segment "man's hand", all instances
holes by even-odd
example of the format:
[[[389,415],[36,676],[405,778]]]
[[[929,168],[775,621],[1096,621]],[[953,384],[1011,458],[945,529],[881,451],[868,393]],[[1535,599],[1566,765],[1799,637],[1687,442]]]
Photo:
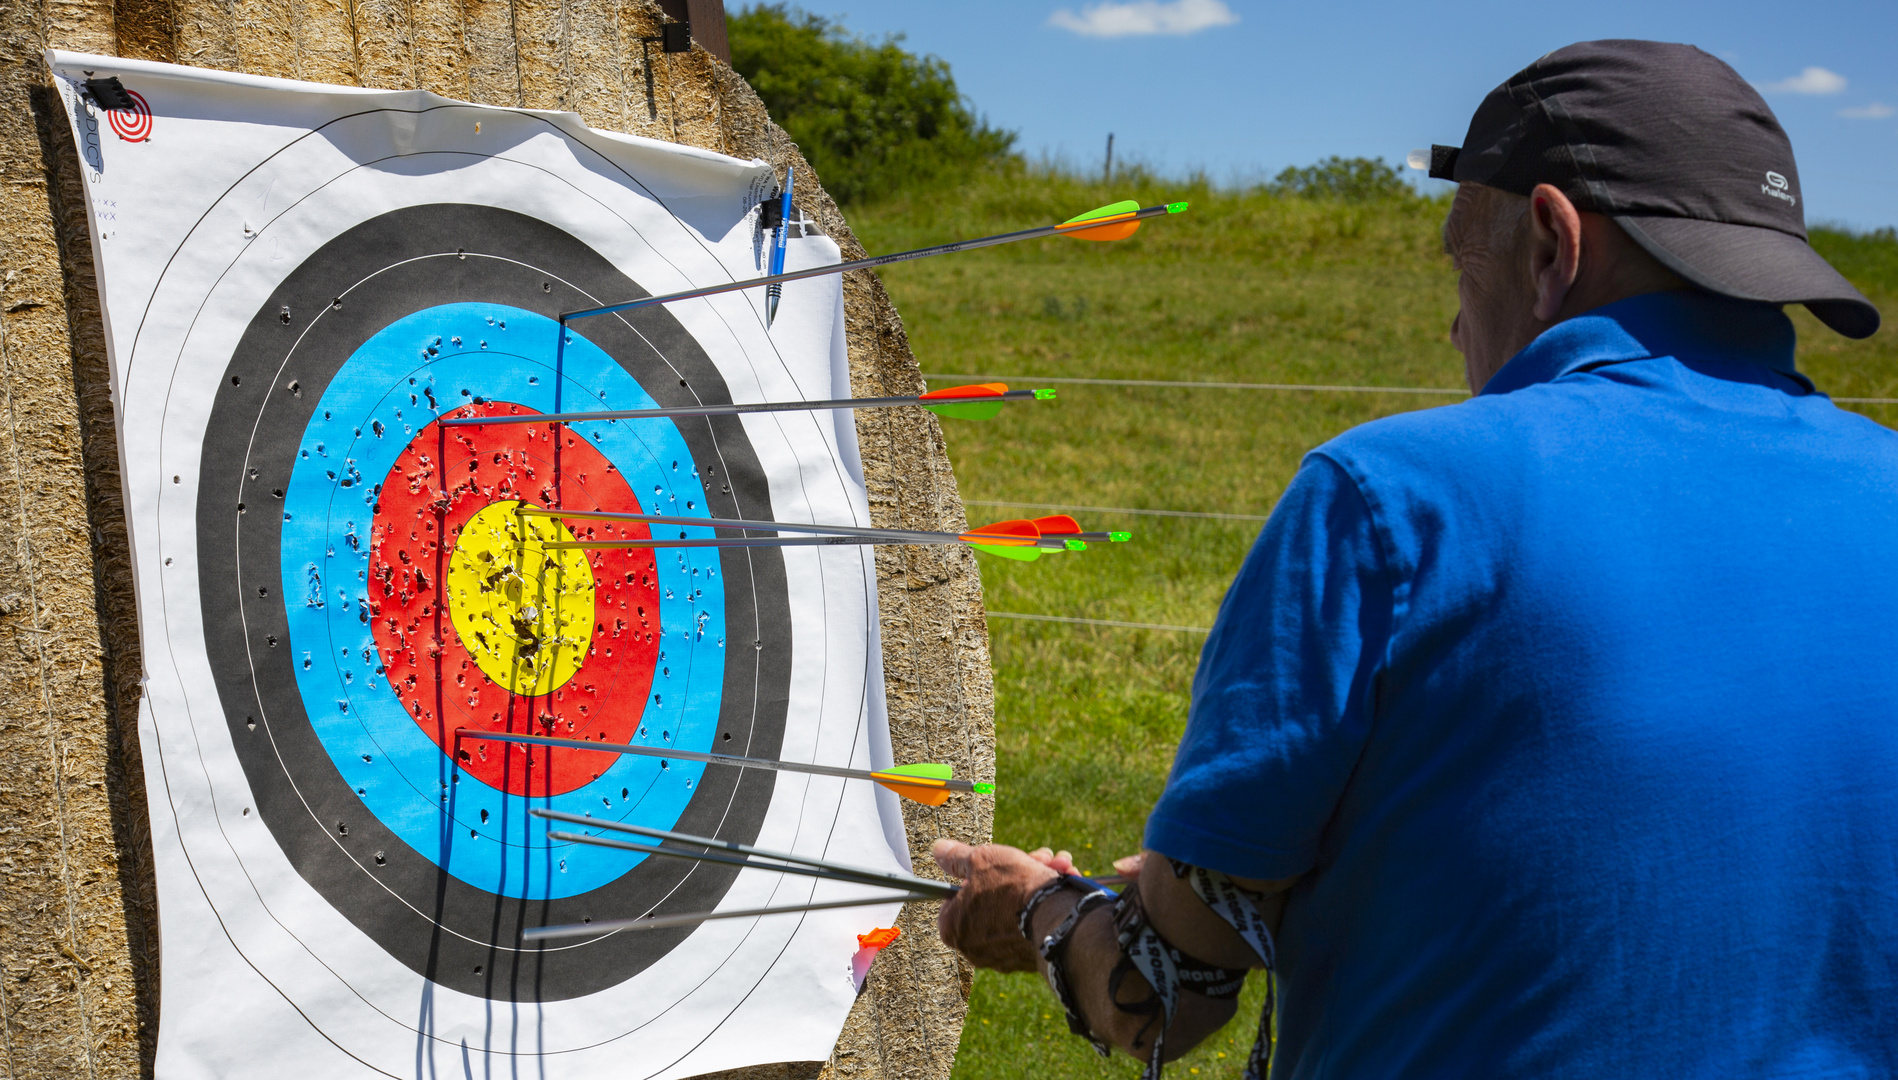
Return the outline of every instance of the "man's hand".
[[[1065,850],[1056,851],[1046,846],[1027,853],[1030,857],[1054,870],[1059,874],[1068,874],[1077,873],[1071,853]]]
[[[977,966],[1003,971],[1032,971],[1037,969],[1037,950],[1019,931],[1019,915],[1029,896],[1040,886],[1060,875],[1053,865],[1061,861],[1055,853],[1040,851],[1031,854],[1009,846],[991,844],[976,847],[943,837],[932,846],[932,856],[945,873],[963,882],[960,893],[943,905],[938,918],[941,939]]]

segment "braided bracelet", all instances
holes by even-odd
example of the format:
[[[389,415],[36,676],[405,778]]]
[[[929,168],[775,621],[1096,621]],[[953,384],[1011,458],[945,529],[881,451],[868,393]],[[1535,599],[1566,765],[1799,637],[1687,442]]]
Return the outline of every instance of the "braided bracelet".
[[[1025,939],[1036,942],[1032,927],[1033,914],[1040,904],[1055,893],[1072,888],[1084,894],[1055,930],[1037,943],[1038,950],[1046,965],[1046,977],[1050,987],[1064,1011],[1070,1031],[1087,1039],[1102,1057],[1110,1056],[1111,1046],[1094,1034],[1079,1011],[1065,972],[1065,953],[1068,942],[1081,919],[1092,909],[1114,902],[1116,895],[1111,891],[1076,875],[1064,875],[1048,882],[1032,893],[1019,915],[1019,927]]]

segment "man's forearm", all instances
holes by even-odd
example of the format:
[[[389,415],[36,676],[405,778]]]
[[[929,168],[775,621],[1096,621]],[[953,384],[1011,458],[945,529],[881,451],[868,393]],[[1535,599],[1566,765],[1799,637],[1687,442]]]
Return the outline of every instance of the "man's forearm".
[[[1112,909],[1100,908],[1083,916],[1063,950],[1064,974],[1078,1012],[1096,1037],[1145,1061],[1161,1023],[1151,1004],[1155,996],[1150,984],[1138,972],[1127,971],[1116,988],[1112,975],[1122,957]],[[1136,884],[1149,922],[1168,944],[1204,962],[1241,972],[1259,965],[1259,957],[1229,926],[1213,915],[1187,882],[1174,872],[1170,861],[1158,853],[1146,852]],[[1181,989],[1173,1022],[1166,1032],[1165,1057],[1170,1060],[1184,1053],[1231,1019],[1237,1002]],[[1079,901],[1078,893],[1064,892],[1043,902],[1032,915],[1032,929],[1038,942],[1054,931]],[[1264,896],[1259,908],[1275,934],[1290,880],[1280,881],[1244,881],[1239,883]],[[1045,978],[1046,960],[1040,965]]]
[[[1117,987],[1122,1004],[1134,1006],[1133,1012],[1116,1007],[1111,991],[1112,972],[1121,959],[1112,909],[1103,907],[1086,914],[1075,928],[1064,952],[1064,973],[1079,1014],[1095,1037],[1147,1062],[1161,1022],[1159,1013],[1142,1011],[1141,1005],[1154,999],[1152,987],[1137,972],[1129,972]],[[1165,1042],[1165,1060],[1176,1058],[1225,1025],[1237,1009],[1234,999],[1211,999],[1197,993],[1183,992]],[[1042,904],[1033,917],[1033,929],[1038,941],[1053,931],[1079,901],[1079,893],[1065,893]],[[1046,977],[1047,961],[1041,961],[1041,971]]]
[[[1149,851],[1140,858],[1138,909],[1126,908],[1129,927],[1144,916],[1146,926],[1172,949],[1186,955],[1188,977],[1177,987],[1173,1022],[1165,1028],[1164,1059],[1176,1057],[1225,1024],[1235,1010],[1235,1001],[1184,988],[1222,985],[1233,994],[1244,970],[1261,966],[1271,947],[1255,916],[1262,915],[1275,933],[1283,891],[1294,882],[1209,878],[1203,870],[1183,879],[1164,856]],[[963,882],[961,892],[942,908],[937,920],[945,941],[979,966],[1010,971],[1050,968],[1037,947],[1058,929],[1083,900],[1082,890],[1051,886],[1073,863],[1049,851],[1034,855],[1001,845],[970,846],[944,839],[931,849],[940,867]],[[1055,951],[1072,1008],[1095,1038],[1147,1061],[1162,1023],[1152,983],[1138,970],[1124,970],[1117,987],[1113,976],[1122,959],[1114,905],[1094,901]],[[1021,932],[1020,916],[1032,900],[1027,936]]]

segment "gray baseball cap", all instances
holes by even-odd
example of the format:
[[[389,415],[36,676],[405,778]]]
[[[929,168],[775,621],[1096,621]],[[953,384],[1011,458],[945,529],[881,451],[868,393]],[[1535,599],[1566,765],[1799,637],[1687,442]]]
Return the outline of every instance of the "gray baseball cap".
[[[1462,147],[1433,146],[1429,174],[1439,179],[1477,183],[1525,195],[1544,182],[1562,190],[1579,208],[1606,214],[1665,266],[1700,289],[1749,301],[1805,304],[1825,325],[1850,338],[1869,337],[1881,324],[1877,308],[1809,245],[1797,169],[1789,139],[1762,97],[1726,63],[1692,46],[1636,40],[1582,42],[1547,54],[1492,91],[1477,109]]]

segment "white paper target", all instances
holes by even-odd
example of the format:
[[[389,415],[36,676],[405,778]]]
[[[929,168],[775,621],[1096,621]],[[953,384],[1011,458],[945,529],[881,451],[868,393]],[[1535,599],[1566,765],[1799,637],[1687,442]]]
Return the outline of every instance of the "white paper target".
[[[838,898],[869,890],[548,841],[529,807],[550,807],[896,870],[907,866],[895,800],[863,783],[482,740],[481,732],[531,733],[870,768],[889,765],[870,547],[619,549],[537,561],[523,557],[515,506],[869,524],[850,413],[443,427],[439,418],[849,396],[837,278],[792,283],[769,331],[759,290],[559,324],[558,312],[761,274],[767,245],[755,208],[777,185],[765,164],[588,129],[573,116],[49,52],[87,169],[89,208],[107,330],[147,679],[141,720],[159,884],[164,987],[157,1072],[164,1077],[231,1075],[294,1059],[300,1075],[683,1077],[756,1063],[827,1058],[851,1002],[855,935],[894,919],[893,905],[521,945],[528,926]],[[106,115],[83,93],[83,79],[111,76],[135,94],[135,108]],[[791,267],[836,262],[837,246],[815,234],[791,241]],[[580,539],[620,535],[595,519],[533,519]]]

